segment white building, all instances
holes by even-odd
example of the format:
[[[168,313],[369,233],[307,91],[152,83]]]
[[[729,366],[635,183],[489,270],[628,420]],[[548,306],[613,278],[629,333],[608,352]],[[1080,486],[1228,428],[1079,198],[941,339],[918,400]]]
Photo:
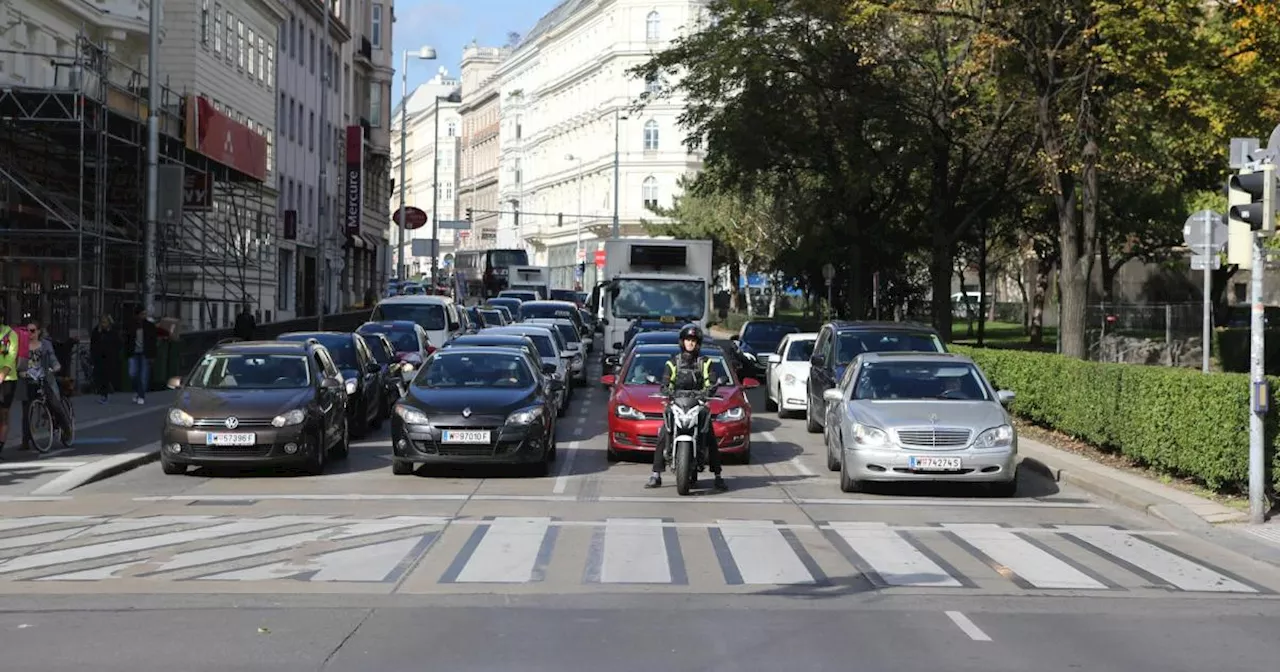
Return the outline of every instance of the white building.
[[[647,206],[669,206],[677,194],[680,179],[702,170],[702,155],[688,153],[677,121],[684,103],[678,98],[652,103],[632,119],[625,112],[650,84],[627,75],[627,69],[643,63],[703,16],[705,0],[615,0],[611,2],[566,1],[539,21],[500,66],[502,130],[500,181],[504,207],[518,199],[522,217],[503,221],[499,241],[524,240],[533,248],[539,263],[551,266],[553,285],[571,288],[575,283],[575,262],[586,257],[586,288],[595,280],[593,258],[598,239],[608,237],[616,211],[622,235],[645,235],[643,221],[659,221]],[[615,211],[615,151],[619,168]],[[578,256],[579,229],[583,244],[583,257]]]
[[[316,314],[322,254],[319,250],[320,202],[323,197],[330,213],[338,212],[341,145],[334,144],[327,148],[326,188],[320,189],[322,142],[339,136],[344,109],[339,71],[342,47],[351,40],[351,32],[337,12],[330,11],[330,34],[324,36],[324,4],[318,0],[287,0],[288,18],[280,24],[278,37],[276,123],[278,216],[277,289],[276,305],[279,320]],[[321,115],[321,99],[326,96],[327,114]],[[329,91],[323,90],[327,64]]]
[[[394,152],[392,159],[392,177],[397,186],[391,195],[389,210],[394,213],[400,208],[401,152],[401,108],[406,105],[407,131],[404,141],[408,157],[404,164],[404,194],[406,207],[416,207],[427,213],[429,219],[425,226],[405,231],[404,253],[407,259],[408,275],[415,277],[430,274],[430,255],[416,255],[412,252],[414,240],[431,241],[433,221],[459,221],[458,190],[461,125],[458,96],[461,84],[460,79],[449,76],[443,65],[432,79],[416,88],[394,109],[391,123]],[[458,230],[440,229],[440,268],[446,268],[455,249]],[[393,223],[390,231],[393,246],[398,244],[398,227]],[[393,268],[398,267],[400,260],[397,254],[393,259]]]

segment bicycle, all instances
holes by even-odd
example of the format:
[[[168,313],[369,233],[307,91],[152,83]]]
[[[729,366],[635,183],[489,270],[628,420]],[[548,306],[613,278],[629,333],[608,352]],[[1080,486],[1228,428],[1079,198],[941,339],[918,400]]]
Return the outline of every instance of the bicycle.
[[[48,398],[45,391],[46,381],[40,381],[36,388],[36,396],[27,408],[27,420],[34,449],[39,453],[48,453],[53,447],[53,429],[58,423],[48,405]],[[61,395],[60,402],[66,421],[66,425],[57,427],[62,446],[69,448],[73,445],[75,437],[75,420],[74,409],[68,397]]]

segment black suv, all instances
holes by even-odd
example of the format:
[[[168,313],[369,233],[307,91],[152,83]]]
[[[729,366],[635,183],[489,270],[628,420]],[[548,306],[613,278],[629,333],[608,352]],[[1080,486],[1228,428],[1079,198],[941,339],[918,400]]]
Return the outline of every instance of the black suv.
[[[355,333],[327,332],[290,332],[277,337],[281,341],[302,341],[315,340],[326,348],[343,376],[349,401],[347,410],[352,436],[365,437],[370,429],[377,429],[389,415],[390,406],[384,398],[388,383],[384,379],[383,369],[361,336]]]
[[[862,321],[833,321],[823,325],[819,331],[810,361],[811,366],[807,384],[808,408],[806,427],[810,433],[822,432],[825,419],[823,393],[835,386],[855,357],[866,352],[914,351],[919,352],[948,352],[940,334],[930,326],[915,323]]]
[[[165,474],[184,474],[189,466],[224,465],[301,464],[308,473],[321,474],[329,457],[346,458],[349,447],[346,392],[343,375],[324,346],[315,340],[298,342],[256,341],[221,344],[208,351],[185,378],[170,378],[168,387],[180,390],[164,421],[160,463]]]

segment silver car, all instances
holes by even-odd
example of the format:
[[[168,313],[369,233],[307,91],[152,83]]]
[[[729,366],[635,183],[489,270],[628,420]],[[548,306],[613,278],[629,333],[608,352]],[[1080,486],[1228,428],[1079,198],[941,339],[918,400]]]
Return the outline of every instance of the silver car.
[[[885,352],[862,354],[851,363],[837,386],[824,392],[826,426],[824,430],[828,468],[839,473],[843,492],[858,492],[865,482],[977,482],[989,484],[994,494],[1005,498],[1016,494],[1017,433],[1004,406],[1014,398],[1013,391],[996,390],[970,357],[951,353]]]
[[[574,383],[582,386],[587,384],[587,374],[585,362],[585,349],[584,344],[576,327],[571,320],[563,318],[530,318],[521,323],[547,326],[555,328],[559,333],[568,351],[573,354],[570,366]]]

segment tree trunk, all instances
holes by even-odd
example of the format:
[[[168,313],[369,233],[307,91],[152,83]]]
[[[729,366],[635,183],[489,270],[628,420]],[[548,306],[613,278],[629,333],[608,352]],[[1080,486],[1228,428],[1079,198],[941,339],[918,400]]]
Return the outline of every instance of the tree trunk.
[[[954,249],[947,237],[946,232],[935,227],[932,239],[930,272],[932,289],[931,307],[932,323],[941,336],[944,342],[950,342],[953,338],[953,314],[951,302],[951,286],[954,270]],[[961,287],[963,292],[963,277]]]
[[[733,312],[741,312],[741,291],[740,287],[742,279],[742,269],[738,260],[735,258],[730,261],[729,267],[730,269],[730,310]]]
[[[1037,259],[1034,270],[1029,329],[1029,343],[1034,346],[1041,346],[1044,342],[1044,315],[1052,269],[1052,265]]]
[[[978,272],[978,285],[979,289],[978,310],[977,343],[980,347],[984,345],[985,329],[987,318],[987,284],[988,262],[987,233],[987,222],[984,217],[979,223]]]

